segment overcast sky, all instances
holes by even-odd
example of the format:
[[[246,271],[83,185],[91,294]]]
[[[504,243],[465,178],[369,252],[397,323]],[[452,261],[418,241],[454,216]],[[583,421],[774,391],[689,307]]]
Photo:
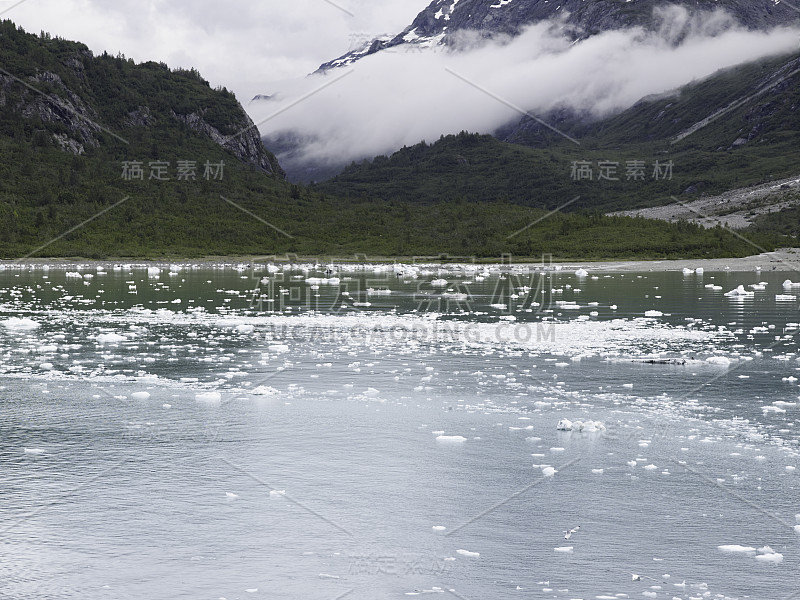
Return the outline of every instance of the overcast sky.
[[[27,0],[17,6],[12,2],[0,1],[0,11],[7,10],[0,18],[13,20],[30,32],[48,31],[55,35],[85,43],[95,52],[122,53],[138,62],[148,60],[164,61],[171,66],[196,67],[213,86],[226,85],[245,104],[256,94],[273,92],[270,82],[305,76],[321,64],[346,52],[354,41],[363,37],[400,32],[431,0],[110,0]]]

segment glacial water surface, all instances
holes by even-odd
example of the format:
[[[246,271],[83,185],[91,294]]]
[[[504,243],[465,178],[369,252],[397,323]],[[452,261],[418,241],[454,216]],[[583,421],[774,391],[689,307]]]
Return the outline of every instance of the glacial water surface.
[[[800,386],[800,287],[783,287],[797,272],[623,273],[473,265],[88,264],[3,266],[0,279],[0,598],[386,599],[425,596],[466,599],[746,598],[780,600],[800,597]],[[745,295],[725,296],[741,285]]]

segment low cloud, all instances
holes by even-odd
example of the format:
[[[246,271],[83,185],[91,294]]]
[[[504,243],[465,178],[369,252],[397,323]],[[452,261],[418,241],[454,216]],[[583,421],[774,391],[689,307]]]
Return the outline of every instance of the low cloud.
[[[340,166],[354,160],[389,153],[401,147],[462,130],[490,133],[522,117],[507,102],[538,115],[557,107],[567,107],[601,116],[624,110],[645,96],[667,92],[690,82],[706,78],[721,69],[768,56],[791,52],[798,47],[798,29],[778,28],[768,32],[747,31],[734,25],[730,17],[721,11],[693,18],[683,9],[672,7],[657,14],[657,31],[635,28],[611,31],[574,43],[561,23],[540,23],[528,28],[517,38],[479,43],[467,34],[460,41],[465,50],[453,53],[440,48],[420,52],[402,47],[373,55],[347,67],[284,84],[275,100],[247,106],[256,123],[268,118],[261,126],[261,133],[272,139],[293,135],[306,140],[302,147],[282,157],[290,168],[305,164]],[[497,101],[486,92],[506,100]]]

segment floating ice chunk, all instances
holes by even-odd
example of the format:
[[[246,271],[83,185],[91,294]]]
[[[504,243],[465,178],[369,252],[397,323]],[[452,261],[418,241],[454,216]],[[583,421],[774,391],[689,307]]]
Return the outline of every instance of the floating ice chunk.
[[[202,403],[210,405],[217,405],[221,403],[222,396],[220,392],[205,392],[207,393],[197,394],[195,397],[196,401]]]
[[[289,352],[289,346],[285,344],[272,344],[267,347],[270,352],[280,353],[284,353]]]
[[[476,552],[472,552],[464,549],[459,549],[456,551],[459,555],[466,556],[464,557],[476,558],[480,557],[480,553]]]
[[[556,547],[555,546],[554,551],[560,553],[573,553],[574,547],[572,546],[567,546],[565,547]]]
[[[104,333],[98,335],[96,339],[98,343],[103,344],[117,344],[128,340],[125,336],[115,333]]]
[[[455,301],[462,301],[470,299],[467,293],[445,292],[442,295],[442,297],[454,300]]]
[[[255,329],[254,325],[250,324],[241,324],[237,325],[236,330],[238,333],[247,334],[252,333]]]
[[[800,282],[793,282],[789,279],[788,279],[783,282],[782,286],[785,288],[789,288],[800,287]]]
[[[645,470],[655,470],[658,468],[657,466],[652,464],[649,464],[644,467]]]
[[[573,424],[570,420],[566,419],[560,419],[556,427],[557,430],[567,431],[571,431],[573,426]]]
[[[730,291],[723,294],[728,297],[750,297],[754,296],[754,292],[745,290],[744,285],[739,285],[738,287]]]
[[[150,393],[146,391],[141,391],[143,392],[135,392],[131,394],[131,398],[134,400],[140,401],[147,400],[151,397]]]
[[[40,370],[48,371],[53,370],[54,366],[52,363],[46,362],[44,362],[39,365]]]
[[[558,471],[554,468],[550,466],[549,466],[542,468],[542,473],[544,477],[553,477]]]
[[[704,268],[702,267],[698,267],[695,271],[695,273],[700,275],[704,274]]]
[[[609,306],[610,310],[614,311],[618,310],[618,306],[615,304]]]
[[[149,267],[147,271],[148,273],[148,277],[151,278],[159,278],[161,273],[161,269],[157,267]]]
[[[775,296],[775,300],[779,302],[788,302],[797,300],[797,296],[792,295],[788,294],[778,294]]]
[[[272,498],[278,497],[285,496],[286,492],[286,490],[271,490],[269,494]]]
[[[598,469],[593,469],[590,471],[594,474],[600,475],[604,473],[604,469],[600,468]]]
[[[24,318],[12,317],[2,322],[2,325],[7,329],[20,331],[33,330],[38,329],[41,325],[37,322],[29,318]]]
[[[436,437],[436,441],[442,443],[462,443],[468,441],[465,437],[458,435],[451,436],[445,435],[440,435]]]
[[[585,277],[589,275],[588,271],[582,268],[580,268],[574,272],[577,277]]]
[[[757,561],[761,562],[770,563],[776,564],[782,562],[784,558],[782,554],[775,552],[775,553],[759,555],[755,557]]]
[[[445,531],[447,527],[443,526],[433,526],[432,529],[434,531],[440,532],[441,531]]]
[[[684,275],[694,274],[695,272],[695,270],[684,267],[682,271]]]
[[[783,555],[777,552],[767,545],[757,550],[758,554],[755,559],[760,562],[771,563],[779,563],[783,561]]]
[[[448,281],[444,279],[435,279],[430,282],[430,283],[432,287],[442,288],[447,286],[448,285]]]
[[[226,498],[231,499],[238,499],[239,497],[240,496],[236,494],[231,492],[226,492]]]
[[[23,452],[26,454],[33,455],[41,455],[45,452],[44,451],[43,449],[35,448],[23,448]]]
[[[750,556],[754,556],[756,553],[756,549],[752,547],[739,545],[721,545],[717,548],[723,552],[729,553],[744,554]]]
[[[652,318],[657,317],[661,317],[663,316],[663,312],[656,310],[649,310],[645,312],[645,317],[650,317]]]
[[[710,364],[722,366],[728,366],[731,364],[731,360],[729,358],[721,356],[713,356],[706,359],[706,363]]]
[[[248,390],[247,394],[251,395],[270,396],[278,394],[278,390],[270,386],[262,385]]]

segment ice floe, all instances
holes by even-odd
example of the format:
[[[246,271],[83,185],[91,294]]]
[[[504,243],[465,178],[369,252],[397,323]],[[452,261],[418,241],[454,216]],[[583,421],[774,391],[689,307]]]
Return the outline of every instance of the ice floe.
[[[12,317],[1,322],[3,327],[9,330],[22,331],[31,331],[40,328],[41,324],[34,320],[24,317]]]

